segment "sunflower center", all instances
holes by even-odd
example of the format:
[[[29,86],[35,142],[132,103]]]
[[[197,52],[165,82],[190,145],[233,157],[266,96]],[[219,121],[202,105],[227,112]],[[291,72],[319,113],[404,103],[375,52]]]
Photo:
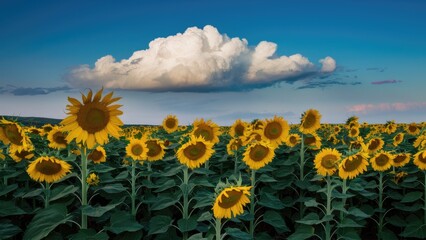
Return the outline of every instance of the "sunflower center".
[[[392,160],[396,163],[400,163],[405,161],[406,157],[405,155],[398,155]]]
[[[311,145],[315,143],[316,141],[315,137],[311,136],[310,137],[306,137],[304,140],[304,143],[307,145]]]
[[[348,172],[356,171],[361,164],[363,160],[362,156],[358,155],[357,155],[355,156],[354,156],[350,159],[349,159],[344,162],[343,169]]]
[[[161,146],[154,140],[150,140],[146,142],[148,150],[147,155],[151,157],[157,156],[157,155],[161,153]]]
[[[204,143],[200,142],[196,142],[198,143],[190,145],[188,147],[183,150],[184,155],[189,159],[195,161],[199,160],[204,155],[206,151],[206,147]]]
[[[352,128],[350,133],[353,137],[353,135],[357,135],[357,131],[358,133],[357,129],[353,128]]]
[[[53,134],[53,138],[56,143],[61,144],[65,144],[66,146],[67,142],[65,139],[65,138],[64,134],[60,132],[57,132]]]
[[[402,134],[398,134],[395,138],[395,141],[399,142],[400,141],[401,141],[402,136],[400,135]]]
[[[200,125],[196,130],[194,133],[195,136],[199,137],[199,136],[203,137],[206,141],[211,141],[213,138],[213,132],[212,128],[206,125]]]
[[[235,127],[235,134],[238,136],[242,136],[244,135],[244,131],[245,129],[243,125],[239,124]]]
[[[329,155],[325,155],[321,160],[321,163],[322,167],[326,168],[327,169],[331,169],[335,168],[335,164],[338,159],[337,156],[331,154],[327,154]]]
[[[277,122],[271,122],[266,125],[264,132],[265,136],[269,139],[275,139],[279,138],[282,132],[282,126]]]
[[[88,159],[89,159],[96,162],[97,161],[101,160],[103,156],[103,153],[102,152],[95,149],[96,150],[94,150],[88,155]]]
[[[378,139],[373,139],[369,145],[368,148],[370,150],[375,150],[379,147],[380,143],[380,140]]]
[[[303,127],[306,128],[311,128],[315,125],[316,121],[316,118],[314,114],[308,113],[307,114],[304,119],[303,123]]]
[[[11,142],[16,145],[22,145],[22,142],[23,138],[19,132],[19,130],[17,126],[12,124],[9,124],[4,127],[3,128],[6,136],[9,140]]]
[[[22,159],[31,154],[31,152],[24,150],[20,151],[22,152],[16,151],[15,155],[20,158],[22,158]]]
[[[105,106],[100,103],[91,102],[83,105],[77,115],[77,121],[82,129],[87,131],[89,134],[93,134],[102,130],[106,128],[107,124],[109,123],[110,117],[108,110]]]
[[[289,139],[290,143],[293,144],[297,144],[297,138],[295,136],[291,136]]]
[[[426,154],[423,153],[418,155],[418,160],[421,162],[426,164],[426,157],[424,157],[422,156]]]
[[[52,129],[52,127],[50,126],[44,126],[43,129],[45,132],[50,132]]]
[[[375,161],[378,166],[385,166],[389,161],[390,160],[388,156],[384,154],[380,154],[375,160]]]
[[[32,129],[29,131],[33,134],[38,134],[41,132],[37,129]]]
[[[227,191],[228,197],[227,197],[224,195],[222,195],[221,201],[218,202],[218,205],[222,208],[228,209],[236,205],[242,197],[243,193],[242,191],[230,190],[232,191]]]
[[[45,175],[54,175],[58,173],[62,170],[62,168],[61,164],[55,162],[50,160],[44,160],[38,163],[37,163],[35,167],[37,171],[38,172]]]
[[[136,155],[137,156],[141,155],[143,151],[143,147],[139,144],[136,144],[132,146],[131,150],[132,154]]]
[[[175,127],[176,126],[176,122],[175,119],[171,118],[168,118],[165,122],[166,127],[171,129]]]
[[[250,158],[254,161],[258,162],[263,160],[268,154],[269,152],[269,148],[265,147],[261,145],[256,145],[251,149],[250,154]]]
[[[409,131],[413,133],[417,131],[417,126],[411,125],[408,127]]]

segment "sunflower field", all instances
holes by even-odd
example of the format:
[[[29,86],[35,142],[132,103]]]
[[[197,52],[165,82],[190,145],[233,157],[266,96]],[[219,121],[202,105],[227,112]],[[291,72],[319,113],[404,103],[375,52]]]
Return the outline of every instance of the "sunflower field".
[[[67,117],[58,125],[26,126],[13,119],[0,118],[0,239],[229,239],[417,239],[426,239],[426,123],[396,123],[392,121],[381,124],[359,123],[355,116],[340,124],[321,124],[321,114],[313,108],[302,113],[300,123],[290,124],[282,117],[244,122],[238,118],[231,127],[221,127],[210,120],[197,119],[189,126],[180,126],[177,116],[167,115],[159,126],[124,126],[121,120],[120,97],[115,97],[112,92],[104,95],[102,89],[95,93],[90,90],[81,100],[68,98]]]

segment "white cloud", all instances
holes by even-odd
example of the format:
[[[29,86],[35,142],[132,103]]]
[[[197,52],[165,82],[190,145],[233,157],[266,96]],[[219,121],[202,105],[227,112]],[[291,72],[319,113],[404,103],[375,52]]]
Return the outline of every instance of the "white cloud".
[[[332,72],[335,68],[335,61],[330,57],[320,60],[322,66],[321,71],[305,57],[299,54],[288,56],[276,56],[277,44],[271,42],[263,41],[254,47],[250,47],[246,39],[242,38],[230,38],[225,34],[221,34],[215,27],[208,25],[201,29],[194,27],[188,28],[185,32],[164,38],[158,38],[150,42],[148,49],[134,52],[130,58],[118,61],[110,55],[104,56],[97,60],[93,69],[88,65],[83,65],[72,70],[67,78],[71,85],[79,87],[86,87],[103,86],[107,88],[142,90],[153,91],[200,91],[223,90],[238,90],[256,87],[269,86],[277,82],[285,81],[292,82],[310,76],[315,76],[325,72]]]

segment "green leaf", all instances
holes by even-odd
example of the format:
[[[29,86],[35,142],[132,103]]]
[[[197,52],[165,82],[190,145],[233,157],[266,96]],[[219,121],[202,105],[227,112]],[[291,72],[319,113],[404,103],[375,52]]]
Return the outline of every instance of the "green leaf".
[[[286,167],[281,167],[274,173],[275,175],[275,177],[279,178],[288,176],[294,173],[294,167],[290,166],[284,166]]]
[[[19,227],[10,223],[0,223],[0,238],[5,239],[11,238],[22,231]]]
[[[117,206],[121,204],[123,202],[119,202],[115,204],[111,204],[104,206],[98,206],[92,207],[94,206],[87,205],[82,208],[82,212],[88,216],[93,217],[99,217],[103,215],[105,213],[113,209]]]
[[[341,228],[351,228],[364,227],[353,220],[347,217],[343,219],[341,223],[338,224],[338,227]]]
[[[78,233],[71,236],[70,239],[71,240],[101,240],[108,239],[108,234],[104,232],[97,233],[95,230],[91,229],[80,229]]]
[[[215,172],[206,168],[195,168],[197,169],[193,169],[192,172],[199,174],[207,175],[211,174],[215,174]]]
[[[267,183],[276,182],[278,181],[272,177],[271,177],[266,174],[262,174],[257,180],[261,182]]]
[[[308,225],[314,225],[318,224],[322,222],[322,220],[319,220],[319,217],[317,213],[312,212],[304,216],[301,220],[297,220],[296,222]]]
[[[166,232],[168,229],[172,224],[173,220],[171,217],[162,215],[159,215],[152,218],[151,217],[148,227],[149,228],[148,235],[150,235],[157,234]]]
[[[297,225],[295,232],[288,237],[287,239],[290,240],[301,240],[311,238],[314,234],[314,227],[306,225],[299,225],[298,227]]]
[[[304,202],[304,205],[307,207],[317,207],[319,205],[317,201],[315,199],[311,199],[309,200]]]
[[[425,239],[426,237],[426,225],[422,225],[421,223],[415,225],[413,224],[407,225],[404,230],[400,235],[400,236],[405,237],[412,237],[416,238]]]
[[[206,221],[211,220],[213,216],[210,211],[206,211],[204,212],[198,217],[197,221],[201,222],[202,221]]]
[[[339,239],[352,240],[361,240],[361,238],[357,232],[354,229],[350,228],[342,228],[340,229],[339,230],[339,235],[340,235]]]
[[[386,222],[389,222],[387,223],[394,225],[392,226],[402,227],[406,226],[406,221],[403,219],[398,215],[392,215],[391,217],[387,218],[386,217]]]
[[[161,210],[170,206],[174,205],[180,199],[175,198],[175,197],[168,193],[166,194],[159,194],[158,196],[148,199],[147,199],[143,202],[152,204],[151,206],[151,210]]]
[[[41,209],[33,218],[29,224],[24,234],[23,239],[34,240],[42,239],[45,237],[59,225],[67,222],[73,216],[67,214],[67,209],[65,205],[59,204],[55,204],[43,209]]]
[[[216,186],[216,185],[210,182],[211,180],[210,178],[202,177],[198,177],[200,178],[196,178],[192,179],[192,183],[196,185],[197,186],[199,186],[212,187],[212,188]]]
[[[197,220],[194,218],[191,217],[187,219],[179,219],[177,223],[178,225],[179,230],[183,233],[184,232],[188,232],[193,230],[196,229],[197,225]]]
[[[15,215],[22,215],[27,213],[20,208],[16,206],[14,202],[10,201],[1,201],[0,199],[0,215],[1,217]]]
[[[41,195],[41,194],[43,191],[43,189],[39,188],[34,190],[33,190],[23,195],[22,198],[30,198]]]
[[[143,226],[135,220],[134,216],[133,216],[129,213],[128,212],[118,211],[111,216],[110,222],[110,226],[105,228],[105,229],[110,231],[116,234],[119,234],[123,232],[134,232],[139,230],[143,228]]]
[[[207,240],[207,238],[204,238],[202,233],[199,233],[195,234],[188,238],[187,240]]]
[[[69,195],[79,190],[79,187],[73,186],[74,185],[70,185],[64,186],[66,185],[62,185],[55,188],[51,191],[51,196],[50,201],[54,201],[61,198]]]
[[[394,205],[396,209],[402,210],[408,212],[415,212],[423,208],[423,205],[418,203],[413,204],[408,206],[403,204],[399,202],[394,202],[393,205]]]
[[[280,214],[280,213],[277,212],[272,210],[267,210],[263,215],[263,221],[268,224],[274,227],[278,233],[288,232],[289,230],[284,220]]]
[[[400,202],[405,203],[413,202],[419,199],[423,196],[424,193],[417,191],[413,192],[410,192],[405,195],[404,196]]]
[[[368,214],[355,207],[350,207],[348,210],[348,214],[352,215],[356,217],[366,218],[370,218],[368,217],[372,216]]]
[[[6,195],[8,193],[18,188],[18,184],[10,184],[12,185],[3,186],[5,185],[0,186],[0,196]]]
[[[105,173],[110,172],[116,169],[105,164],[95,164],[94,169],[95,172],[98,173]]]
[[[122,172],[115,177],[116,180],[124,180],[129,179],[129,175],[128,171],[124,171]]]
[[[258,201],[259,206],[260,205],[274,209],[278,209],[279,210],[284,208],[285,207],[283,203],[280,200],[280,199],[270,193],[262,192],[260,197],[260,201]]]
[[[237,228],[227,228],[226,227],[225,232],[232,237],[239,239],[243,239],[247,240],[248,239],[252,239],[250,235],[246,232],[244,232]]]
[[[398,237],[393,232],[386,228],[384,228],[379,234],[380,239],[393,240],[398,240]]]
[[[168,180],[159,186],[159,188],[154,191],[154,192],[158,193],[176,186],[176,182],[172,179],[170,179]]]
[[[114,193],[119,193],[127,190],[126,189],[121,183],[115,183],[113,184],[109,184],[105,186],[104,186],[100,189],[104,191],[107,193],[113,194]]]

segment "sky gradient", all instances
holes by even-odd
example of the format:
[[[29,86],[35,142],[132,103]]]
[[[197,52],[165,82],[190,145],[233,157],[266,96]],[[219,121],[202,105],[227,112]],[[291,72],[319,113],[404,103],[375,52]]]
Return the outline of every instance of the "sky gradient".
[[[426,97],[424,93],[426,86],[426,2],[421,0],[369,1],[249,1],[171,1],[22,1],[2,0],[0,6],[0,115],[7,115],[62,118],[66,116],[67,96],[80,98],[80,92],[87,93],[89,88],[96,90],[103,86],[122,98],[123,122],[130,124],[160,124],[166,115],[175,114],[182,124],[190,124],[197,118],[211,119],[221,125],[230,125],[238,118],[248,121],[273,117],[275,115],[283,116],[289,123],[298,123],[303,112],[310,108],[318,109],[322,115],[322,122],[343,123],[352,115],[358,116],[361,122],[384,123],[389,120],[400,122],[420,122],[426,120]]]

